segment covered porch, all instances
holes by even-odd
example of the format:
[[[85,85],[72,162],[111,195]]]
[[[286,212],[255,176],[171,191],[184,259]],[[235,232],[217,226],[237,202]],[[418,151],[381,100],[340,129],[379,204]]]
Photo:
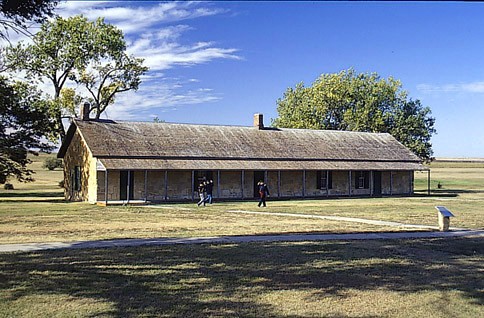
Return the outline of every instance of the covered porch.
[[[272,198],[279,199],[367,196],[404,195],[413,195],[414,170],[305,170],[279,169],[275,170],[263,169],[258,170],[194,169],[190,170],[182,169],[104,169],[97,170],[97,204],[102,205],[145,204],[167,202],[194,202],[198,200],[197,186],[203,180],[214,180],[213,196],[214,200],[253,200],[257,195],[257,182],[262,180],[268,184]]]

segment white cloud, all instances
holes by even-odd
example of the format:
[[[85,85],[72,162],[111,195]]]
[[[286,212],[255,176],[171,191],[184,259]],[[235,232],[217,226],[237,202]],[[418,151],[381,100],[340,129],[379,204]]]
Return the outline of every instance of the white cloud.
[[[209,103],[220,100],[222,95],[209,88],[192,87],[192,83],[198,84],[190,79],[185,81],[175,78],[163,78],[163,81],[154,81],[143,83],[138,92],[130,92],[118,96],[115,103],[107,109],[106,115],[102,117],[117,120],[151,120],[152,112],[162,112],[165,110],[172,110],[181,105],[189,105]]]
[[[147,113],[152,113],[154,109],[161,111],[168,109],[174,109],[178,106],[208,103],[220,100],[224,95],[208,87],[202,87],[201,80],[192,76],[187,79],[171,78],[166,76],[166,72],[176,73],[176,67],[185,67],[208,63],[218,59],[228,59],[237,60],[241,59],[236,48],[224,48],[207,38],[192,40],[188,37],[190,31],[194,30],[189,24],[190,20],[224,13],[227,11],[214,7],[214,3],[194,2],[162,2],[164,3],[127,1],[62,1],[55,12],[64,18],[81,14],[92,21],[100,17],[105,17],[106,22],[113,24],[124,31],[127,44],[127,52],[132,55],[146,59],[144,64],[151,69],[142,79],[142,83],[138,92],[127,92],[116,97],[116,102],[107,109],[107,117],[114,119],[126,119],[149,120]],[[47,81],[38,85],[43,91],[52,95],[52,84]],[[14,43],[21,39],[30,41],[24,37],[13,36]],[[35,33],[39,27],[35,26],[30,32]],[[82,87],[76,87],[79,92],[83,92]],[[65,86],[73,87],[72,83]]]
[[[463,84],[462,86],[464,90],[469,92],[484,93],[484,82],[475,82],[473,83]]]
[[[108,107],[108,117],[114,119],[139,119],[139,112],[146,112],[152,108],[174,108],[179,105],[198,104],[216,101],[222,99],[222,94],[215,92],[211,88],[201,87],[200,79],[194,78],[178,80],[166,77],[166,72],[176,73],[176,68],[181,66],[185,67],[208,63],[218,59],[228,59],[237,60],[241,59],[236,48],[226,48],[207,38],[194,40],[189,38],[189,32],[195,30],[189,25],[190,20],[226,13],[228,11],[216,7],[216,3],[196,2],[184,2],[88,1],[69,1],[60,3],[57,12],[60,16],[65,17],[82,14],[90,20],[94,20],[100,17],[105,17],[105,21],[115,25],[124,32],[127,44],[127,53],[144,59],[144,64],[151,69],[143,78],[143,82],[137,92],[129,92],[118,96],[114,105]]]
[[[210,4],[195,2],[164,2],[160,3],[146,2],[140,4],[135,1],[128,2],[118,1],[105,1],[101,2],[89,1],[68,1],[63,3],[59,7],[59,14],[66,17],[78,14],[82,14],[91,20],[97,19],[99,17],[105,17],[106,21],[114,24],[121,28],[125,33],[136,33],[143,29],[150,28],[154,25],[162,23],[175,23],[180,21],[216,15],[226,11],[217,8],[207,7]]]
[[[484,93],[484,82],[473,82],[469,83],[447,84],[442,85],[426,84],[421,84],[417,85],[417,90],[424,92],[454,92],[477,93]]]

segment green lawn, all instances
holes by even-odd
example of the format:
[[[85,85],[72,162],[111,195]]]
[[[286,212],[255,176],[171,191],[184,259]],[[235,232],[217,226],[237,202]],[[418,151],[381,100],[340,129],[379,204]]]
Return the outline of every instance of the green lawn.
[[[432,169],[432,195],[427,197],[427,173],[416,173],[416,189],[418,195],[411,197],[375,198],[353,198],[310,200],[270,201],[266,209],[257,208],[256,202],[224,202],[198,208],[195,203],[175,204],[166,204],[149,207],[124,207],[120,206],[100,207],[85,203],[71,203],[63,201],[62,190],[56,185],[62,178],[62,170],[50,171],[40,168],[44,157],[34,160],[33,167],[37,172],[36,182],[25,184],[14,183],[15,191],[0,190],[0,243],[15,243],[127,238],[171,237],[300,233],[339,233],[413,230],[408,228],[402,228],[347,222],[261,215],[244,215],[227,212],[234,210],[257,211],[328,216],[339,216],[399,222],[409,224],[437,225],[437,212],[434,207],[438,205],[445,205],[457,216],[451,220],[451,226],[473,229],[484,229],[484,168],[476,167],[449,168],[441,167]],[[437,190],[439,181],[443,187]]]
[[[129,248],[62,250],[25,253],[0,253],[0,317],[327,317],[484,317],[484,240],[476,238],[451,238],[451,239],[259,243],[173,246],[149,246]],[[400,231],[405,229],[346,222],[263,215],[245,215],[228,212],[234,210],[343,216],[417,224],[437,225],[436,205],[445,205],[456,214],[450,225],[465,228],[484,229],[484,167],[468,166],[439,166],[432,169],[432,196],[426,196],[427,173],[416,173],[417,196],[394,198],[269,201],[267,209],[258,209],[255,202],[227,202],[199,208],[193,203],[164,205],[149,207],[99,207],[84,203],[67,203],[62,200],[62,191],[56,185],[63,175],[60,171],[39,170],[41,158],[35,162],[38,182],[28,184],[15,184],[15,191],[0,190],[0,243],[86,240],[91,239],[168,237],[304,233],[330,233]],[[439,181],[443,187],[437,190]]]
[[[403,317],[482,317],[484,313],[484,245],[477,239],[435,239],[427,240],[273,243],[202,245],[72,250],[26,253],[0,254],[0,317]]]

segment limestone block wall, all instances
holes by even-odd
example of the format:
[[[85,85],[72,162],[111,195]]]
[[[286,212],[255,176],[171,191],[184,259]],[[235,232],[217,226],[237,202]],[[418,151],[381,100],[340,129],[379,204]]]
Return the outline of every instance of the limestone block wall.
[[[111,171],[111,170],[107,172],[108,178],[108,195],[107,197],[108,201],[115,201],[120,200],[120,171]],[[140,200],[144,199],[144,171],[131,171],[134,175],[134,179],[133,190],[133,200]],[[105,201],[105,181],[106,171],[98,171],[97,190],[97,201]]]
[[[369,177],[368,184],[368,188],[363,188],[357,189],[356,186],[356,179],[358,175],[358,171],[352,171],[351,186],[351,195],[358,196],[370,196],[372,192],[372,185],[373,181],[371,180],[372,176],[372,174],[368,172],[368,179]]]
[[[303,178],[302,171],[281,171],[281,178],[280,185],[281,197],[295,197],[302,196],[303,194],[302,182]]]
[[[145,170],[132,171],[134,178],[133,188],[134,200],[145,200],[145,194],[148,201],[165,201],[165,196],[168,201],[198,200],[198,192],[192,192],[192,171],[167,171],[167,187],[165,183],[165,171],[147,171],[146,176],[146,195],[145,191]],[[217,171],[213,171],[214,186],[213,191],[214,198],[229,199],[242,199],[250,199],[254,198],[254,171],[244,171],[244,177],[243,194],[241,188],[242,176],[242,171],[220,171],[220,184],[218,184]],[[286,198],[303,196],[303,171],[268,171],[266,180],[272,197]],[[317,171],[306,171],[305,196],[310,197],[343,196],[347,196],[349,189],[348,171],[332,171],[332,189],[326,190],[317,189]],[[382,194],[390,196],[390,173],[393,173],[392,194],[410,194],[413,190],[413,174],[407,171],[382,171]],[[120,200],[120,171],[108,171],[108,200]],[[105,172],[99,171],[96,176],[96,199],[100,201],[105,200]],[[371,195],[374,180],[370,180],[370,189],[355,189],[354,185],[356,173],[352,173],[351,195]],[[75,199],[86,200],[89,196],[84,186]],[[83,178],[92,178],[92,169],[85,169],[86,174]],[[72,160],[65,166],[84,163]]]
[[[383,171],[382,174],[382,194],[387,195],[409,194],[413,193],[413,173],[406,171]]]
[[[133,199],[136,200],[144,200],[145,198],[145,172],[143,171],[134,171],[134,178]]]
[[[168,171],[168,200],[191,200],[193,196],[196,200],[196,195],[192,191],[192,175],[191,171]]]
[[[252,171],[244,171],[244,199],[254,198],[254,172]]]
[[[354,182],[353,180],[352,188],[351,192],[352,191],[351,195],[358,196],[369,196],[371,194],[371,190],[370,188],[366,189],[355,189]]]
[[[165,191],[166,193],[165,184],[165,171],[149,171],[147,175],[147,200],[152,201],[160,201],[165,200]]]
[[[118,171],[109,171],[108,174],[108,200],[119,200],[120,198],[120,172]],[[103,197],[99,197],[99,200],[103,200],[105,198]]]
[[[66,200],[75,201],[88,201],[93,203],[96,202],[97,190],[96,159],[92,155],[78,131],[76,131],[63,159],[64,167],[64,178],[65,186],[64,191]],[[75,190],[73,184],[73,173],[76,166],[80,167],[81,177],[80,190]]]
[[[269,189],[270,196],[272,197],[276,197],[280,196],[280,193],[278,193],[278,172],[276,171],[268,171],[267,176],[266,183]]]
[[[317,176],[317,171],[306,171],[305,196],[326,196],[327,194],[326,188],[322,190],[317,188],[318,183],[317,179],[318,175]],[[328,190],[331,191],[331,189]]]
[[[241,178],[241,171],[222,171],[220,174],[220,194],[221,198],[242,198]],[[250,195],[253,191],[248,190],[248,185],[247,180],[244,184],[244,196]],[[250,179],[250,175],[246,174],[244,179]]]
[[[383,171],[381,174],[381,178],[382,178],[381,182],[382,194],[385,195],[389,195],[390,193],[390,171]]]
[[[413,174],[408,171],[394,171],[393,173],[393,177],[392,194],[409,194],[413,192]]]
[[[164,201],[167,194],[167,200],[184,200],[192,198],[191,171],[168,171],[168,189],[165,188],[165,171],[148,171],[146,175],[146,199],[150,201]],[[108,200],[120,200],[120,171],[108,171]],[[133,200],[145,200],[145,170],[131,171],[134,175],[133,194]],[[105,200],[104,188],[105,186],[105,174],[100,172],[97,186],[98,192],[98,200],[102,201]]]
[[[332,174],[332,189],[329,190],[329,195],[331,196],[348,195],[349,188],[348,181],[348,171],[333,171]]]
[[[98,171],[97,174],[97,199],[98,201],[102,201],[105,200],[105,182],[106,172],[104,171]]]

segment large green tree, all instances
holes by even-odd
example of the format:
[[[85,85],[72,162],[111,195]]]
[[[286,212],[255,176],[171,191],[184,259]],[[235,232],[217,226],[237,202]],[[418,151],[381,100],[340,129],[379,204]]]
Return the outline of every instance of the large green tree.
[[[62,117],[72,111],[72,101],[66,103],[67,98],[61,96],[67,82],[72,81],[85,85],[91,95],[96,89],[100,91],[103,97],[93,101],[92,109],[98,111],[95,117],[99,117],[101,111],[104,111],[106,107],[97,105],[95,102],[111,104],[115,94],[131,89],[137,89],[140,81],[140,76],[147,70],[142,65],[142,60],[133,58],[126,54],[126,45],[122,31],[113,25],[104,22],[101,17],[92,23],[82,16],[76,16],[65,19],[60,17],[42,24],[40,31],[34,35],[32,43],[21,43],[10,49],[7,55],[9,64],[18,70],[24,71],[31,80],[48,81],[53,85],[54,114],[57,132],[63,141],[65,133],[62,123]],[[72,92],[66,91],[66,96],[72,96]],[[83,93],[75,92],[79,95]]]
[[[297,84],[294,88],[288,88],[281,99],[278,99],[277,104],[278,117],[271,123],[276,127],[356,131],[369,132],[382,132],[389,133],[423,160],[431,161],[433,152],[430,140],[435,131],[435,118],[431,117],[431,111],[429,107],[424,107],[419,100],[413,100],[408,97],[408,93],[402,89],[402,84],[393,78],[383,79],[376,73],[365,73],[357,74],[352,68],[335,74],[322,74],[311,86],[307,87],[302,83]]]
[[[48,138],[52,133],[52,122],[49,112],[50,107],[43,97],[40,92],[30,85],[21,82],[11,83],[5,77],[0,77],[0,184],[5,183],[11,177],[15,177],[20,181],[32,181],[32,170],[28,169],[27,164],[31,162],[27,156],[29,152],[37,155],[37,151],[49,151],[53,149],[52,144],[48,142]]]

